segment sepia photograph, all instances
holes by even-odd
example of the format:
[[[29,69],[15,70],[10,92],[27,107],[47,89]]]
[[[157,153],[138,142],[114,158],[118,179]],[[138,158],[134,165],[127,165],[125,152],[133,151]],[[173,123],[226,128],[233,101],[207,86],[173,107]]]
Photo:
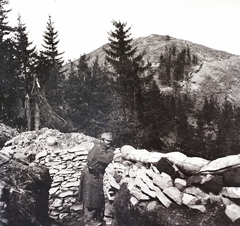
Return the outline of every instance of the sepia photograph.
[[[0,226],[240,226],[240,28],[240,0],[86,0],[0,0]]]

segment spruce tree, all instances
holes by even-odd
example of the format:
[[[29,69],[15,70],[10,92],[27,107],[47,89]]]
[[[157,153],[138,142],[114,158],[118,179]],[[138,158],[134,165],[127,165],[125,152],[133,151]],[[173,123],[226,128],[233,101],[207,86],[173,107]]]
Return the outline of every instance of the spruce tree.
[[[71,118],[73,127],[78,131],[81,131],[92,136],[96,136],[100,134],[103,130],[110,130],[110,115],[112,110],[113,96],[111,86],[110,78],[105,74],[103,69],[100,66],[98,62],[98,56],[95,60],[92,66],[89,66],[89,57],[85,55],[80,56],[77,67],[78,69],[76,73],[71,73],[71,68],[69,72],[70,74],[65,87],[64,88],[65,92],[64,97],[66,105],[67,110],[67,118]]]
[[[235,127],[234,128],[235,123],[235,119],[233,106],[231,102],[226,98],[225,97],[225,101],[224,101],[222,106],[222,110],[218,124],[218,131],[217,142],[218,148],[216,154],[217,156],[215,157],[222,157],[231,154],[232,150],[232,147],[234,143],[234,139],[235,133],[234,131]]]
[[[21,110],[22,106],[21,99],[20,100],[22,90],[20,89],[22,82],[17,70],[18,68],[18,63],[16,59],[16,52],[14,48],[14,43],[11,37],[12,33],[13,35],[14,28],[9,26],[7,20],[8,14],[11,10],[6,9],[10,1],[6,0],[0,0],[0,120],[4,120],[4,123],[9,124],[14,127],[18,120],[18,119],[22,114]]]
[[[62,90],[61,88],[63,84],[63,78],[61,75],[61,69],[64,61],[62,56],[63,52],[61,54],[58,50],[58,46],[60,39],[58,39],[58,31],[55,30],[54,25],[52,21],[51,16],[49,16],[46,29],[44,32],[43,39],[44,43],[43,45],[43,49],[41,52],[41,67],[43,75],[44,82],[43,86],[44,92],[48,101],[50,105],[57,113],[61,112],[62,100]]]
[[[159,150],[163,148],[164,144],[161,140],[160,138],[164,137],[167,133],[167,129],[168,123],[166,122],[169,122],[168,113],[166,107],[164,103],[164,96],[160,91],[154,79],[153,79],[149,83],[148,89],[146,91],[144,97],[144,119],[142,125],[143,130],[141,138],[139,141],[143,147],[151,149]]]
[[[22,23],[20,14],[18,17],[18,25],[16,29],[14,40],[15,40],[15,45],[18,63],[19,65],[19,69],[18,73],[24,78],[25,94],[24,101],[25,99],[25,105],[24,103],[25,108],[27,125],[28,130],[32,130],[32,124],[31,120],[34,118],[33,113],[36,106],[36,99],[35,92],[33,92],[36,81],[33,80],[36,79],[35,61],[36,63],[36,52],[35,47],[31,47],[32,43],[28,39],[28,35],[26,31],[26,25]]]
[[[34,43],[28,41],[28,34],[26,31],[26,25],[22,23],[20,14],[18,17],[18,25],[16,29],[15,36],[15,38],[17,57],[20,66],[19,70],[19,74],[23,75],[25,79],[25,83],[26,93],[29,94],[32,87],[32,84],[35,71],[34,70],[35,66],[36,48],[36,47],[31,45]]]
[[[130,37],[130,31],[131,27],[127,28],[126,29],[127,23],[112,21],[113,26],[115,27],[115,31],[109,32],[109,48],[104,50],[106,53],[106,59],[112,66],[116,74],[117,87],[116,87],[118,91],[122,97],[123,102],[123,106],[122,106],[125,111],[125,115],[127,115],[127,111],[130,110],[130,115],[137,111],[137,114],[141,115],[142,114],[139,100],[141,99],[142,88],[141,83],[141,78],[140,78],[149,66],[150,65],[144,66],[143,59],[144,53],[137,54],[137,47],[133,48],[131,44],[132,40]]]
[[[48,20],[47,24],[46,31],[44,31],[44,35],[43,36],[44,40],[44,44],[42,45],[44,49],[42,52],[44,57],[45,57],[48,62],[48,70],[52,70],[55,67],[61,67],[64,61],[63,60],[62,56],[63,52],[61,53],[59,53],[58,49],[58,45],[60,40],[58,38],[58,31],[56,31],[54,27],[54,22],[53,24],[50,14]]]
[[[59,54],[58,47],[58,46],[60,39],[58,39],[58,31],[56,31],[54,27],[54,22],[53,24],[50,14],[49,16],[46,29],[44,32],[43,38],[44,44],[42,45],[44,49],[41,52],[41,58],[40,58],[43,62],[43,63],[45,70],[43,73],[45,74],[45,82],[49,80],[51,77],[51,80],[49,81],[47,89],[51,89],[53,94],[57,97],[58,95],[58,91],[57,91],[60,81],[60,70],[62,66],[64,61],[62,56],[63,52]]]

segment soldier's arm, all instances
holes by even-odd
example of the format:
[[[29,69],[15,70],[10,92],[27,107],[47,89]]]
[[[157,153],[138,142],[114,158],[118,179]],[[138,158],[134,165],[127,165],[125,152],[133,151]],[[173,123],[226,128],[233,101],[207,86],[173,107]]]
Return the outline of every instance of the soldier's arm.
[[[102,150],[99,154],[98,161],[102,163],[109,164],[113,159],[114,154],[113,150],[107,150],[107,152],[103,151]]]

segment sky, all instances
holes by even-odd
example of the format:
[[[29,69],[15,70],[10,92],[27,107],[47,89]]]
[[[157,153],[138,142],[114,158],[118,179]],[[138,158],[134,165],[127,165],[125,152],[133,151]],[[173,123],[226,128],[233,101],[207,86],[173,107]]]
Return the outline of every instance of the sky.
[[[221,50],[234,54],[240,55],[240,0],[67,0],[9,0],[8,9],[12,9],[8,16],[9,25],[17,25],[17,16],[21,15],[22,22],[26,24],[29,40],[41,50],[43,42],[43,34],[46,29],[49,15],[51,16],[55,29],[58,33],[60,41],[58,45],[59,52],[64,52],[63,57],[65,61],[77,59],[85,53],[86,54],[100,47],[108,42],[108,32],[114,29],[112,22],[113,20],[127,23],[127,27],[131,27],[131,38],[145,37],[152,34],[165,35],[203,45],[214,49]]]

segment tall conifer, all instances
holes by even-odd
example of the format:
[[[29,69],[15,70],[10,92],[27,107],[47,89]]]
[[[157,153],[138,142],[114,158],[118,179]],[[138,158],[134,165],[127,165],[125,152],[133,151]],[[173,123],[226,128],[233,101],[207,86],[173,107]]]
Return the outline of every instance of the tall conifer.
[[[150,65],[144,66],[143,57],[145,53],[137,54],[137,47],[133,48],[131,44],[132,40],[130,37],[131,33],[130,32],[131,27],[126,28],[127,23],[112,21],[113,26],[115,27],[115,31],[109,32],[109,48],[103,50],[107,53],[106,59],[113,67],[116,74],[117,88],[123,99],[123,107],[125,111],[130,110],[131,114],[135,111],[141,115],[141,109],[139,100],[141,100],[142,89],[141,84],[141,75],[142,77],[144,72]]]
[[[7,20],[8,14],[11,10],[7,9],[9,2],[8,0],[0,0],[0,120],[4,120],[4,122],[13,125],[12,123],[16,123],[17,119],[21,113],[19,112],[21,103],[19,98],[21,92],[20,87],[21,80],[18,74],[17,67],[18,69],[18,63],[16,59],[16,52],[14,48],[14,43],[10,36],[13,32],[14,28],[9,26]]]
[[[28,41],[30,40],[28,38],[28,34],[26,31],[26,25],[21,21],[21,17],[19,14],[18,19],[18,25],[16,29],[15,36],[16,48],[17,54],[17,58],[19,62],[20,67],[19,69],[19,73],[24,76],[25,80],[26,93],[29,94],[32,84],[29,83],[31,83],[34,76],[33,74],[35,73],[34,70],[35,65],[34,62],[35,62],[33,58],[37,57],[36,56],[36,47],[31,45],[34,43]]]
[[[58,50],[58,46],[60,39],[58,39],[58,31],[55,30],[54,25],[54,24],[50,15],[49,16],[46,29],[44,32],[43,38],[44,44],[42,45],[44,49],[41,52],[42,69],[43,69],[45,83],[44,86],[45,92],[47,99],[52,107],[56,109],[54,110],[56,111],[60,110],[58,108],[61,103],[62,94],[61,89],[62,84],[61,69],[64,61],[62,56],[63,52],[61,54]]]
[[[61,53],[59,53],[58,49],[58,45],[60,40],[58,38],[58,31],[56,31],[54,27],[54,22],[53,24],[50,14],[48,20],[47,24],[46,31],[44,31],[44,35],[43,36],[44,40],[44,44],[42,45],[44,49],[42,52],[44,57],[47,59],[48,63],[49,70],[53,69],[55,67],[61,67],[64,61],[63,60],[62,56],[63,52]]]
[[[28,34],[26,31],[26,25],[22,23],[20,14],[18,17],[18,25],[16,29],[14,40],[15,40],[15,45],[17,58],[19,65],[19,69],[18,73],[24,78],[25,92],[25,105],[24,103],[26,115],[27,125],[28,130],[32,130],[32,122],[31,122],[34,117],[33,115],[32,115],[36,106],[36,95],[34,87],[36,84],[36,80],[35,82],[36,76],[36,63],[35,65],[36,59],[36,48],[31,46],[33,42],[29,42],[28,38]]]

